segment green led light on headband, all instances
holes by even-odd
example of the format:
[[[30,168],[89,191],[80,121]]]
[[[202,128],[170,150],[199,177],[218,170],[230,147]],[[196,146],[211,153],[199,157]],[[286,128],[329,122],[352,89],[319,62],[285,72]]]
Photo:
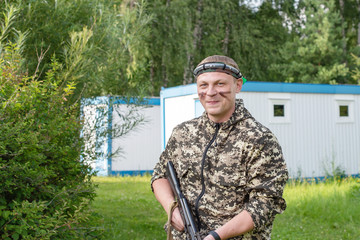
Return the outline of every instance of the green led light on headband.
[[[231,75],[237,79],[242,78],[243,82],[243,85],[247,80],[242,75],[240,71],[236,68],[221,62],[208,62],[210,63],[205,63],[200,65],[194,69],[193,73],[196,78],[201,74],[207,72],[222,72]]]

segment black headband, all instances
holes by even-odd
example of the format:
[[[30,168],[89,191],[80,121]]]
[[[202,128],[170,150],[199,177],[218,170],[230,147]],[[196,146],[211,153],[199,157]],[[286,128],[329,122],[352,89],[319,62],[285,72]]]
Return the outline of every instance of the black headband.
[[[236,68],[221,62],[209,62],[200,65],[194,69],[193,73],[196,78],[201,74],[207,72],[222,72],[231,75],[237,79],[242,78],[244,84],[246,81],[245,77],[244,79],[240,71]]]

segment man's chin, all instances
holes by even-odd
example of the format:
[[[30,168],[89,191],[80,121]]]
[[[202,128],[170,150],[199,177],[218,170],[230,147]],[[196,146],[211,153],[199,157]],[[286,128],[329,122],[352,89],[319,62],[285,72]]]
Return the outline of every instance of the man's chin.
[[[207,110],[209,111],[206,111],[209,116],[217,117],[221,115],[220,114],[218,111],[211,110]]]
[[[217,108],[218,107],[213,107],[215,106],[211,107],[208,107],[205,109],[208,114],[215,115],[219,114],[219,112]]]

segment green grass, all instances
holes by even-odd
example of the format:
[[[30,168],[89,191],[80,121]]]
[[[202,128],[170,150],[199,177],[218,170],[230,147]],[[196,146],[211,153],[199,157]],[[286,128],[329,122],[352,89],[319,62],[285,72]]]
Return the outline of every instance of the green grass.
[[[147,239],[166,239],[166,235],[163,226],[167,219],[165,213],[153,194],[150,187],[150,176],[143,177],[95,177],[94,180],[99,186],[97,192],[97,196],[92,206],[95,211],[103,217],[103,227],[105,231],[103,239],[109,240],[114,239]]]
[[[329,181],[320,183],[288,183],[285,189],[284,194],[288,206],[284,214],[278,215],[274,224],[272,239],[337,239],[360,239],[360,180],[351,178],[340,182]],[[143,177],[95,177],[94,181],[100,186],[97,191],[98,195],[92,206],[95,211],[103,217],[104,239],[110,240],[114,239],[167,239],[163,228],[166,218],[165,213],[151,191],[150,186],[150,176]]]
[[[334,239],[338,240],[343,239],[360,239],[360,179],[349,178],[342,181],[329,181],[316,184],[315,182],[298,184],[294,183],[286,185],[284,196],[287,202],[287,209],[282,215],[278,215],[275,221],[272,235],[273,239]]]

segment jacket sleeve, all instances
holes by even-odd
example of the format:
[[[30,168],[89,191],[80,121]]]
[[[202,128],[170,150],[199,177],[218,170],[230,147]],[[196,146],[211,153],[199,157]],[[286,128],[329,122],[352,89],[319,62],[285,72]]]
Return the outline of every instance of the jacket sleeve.
[[[153,192],[152,182],[153,183],[156,179],[166,178],[166,165],[169,160],[173,159],[176,154],[176,147],[177,143],[176,136],[177,128],[175,128],[172,133],[168,141],[165,149],[161,154],[159,160],[155,166],[154,169],[151,180],[151,186]]]
[[[282,196],[284,187],[288,178],[288,173],[281,148],[275,136],[271,133],[267,133],[257,140],[249,154],[247,165],[247,184],[246,189],[250,200],[245,204],[244,209],[248,211],[252,218],[254,223],[254,230],[261,230],[265,227],[272,224],[276,214],[282,213],[286,207],[286,203]]]

